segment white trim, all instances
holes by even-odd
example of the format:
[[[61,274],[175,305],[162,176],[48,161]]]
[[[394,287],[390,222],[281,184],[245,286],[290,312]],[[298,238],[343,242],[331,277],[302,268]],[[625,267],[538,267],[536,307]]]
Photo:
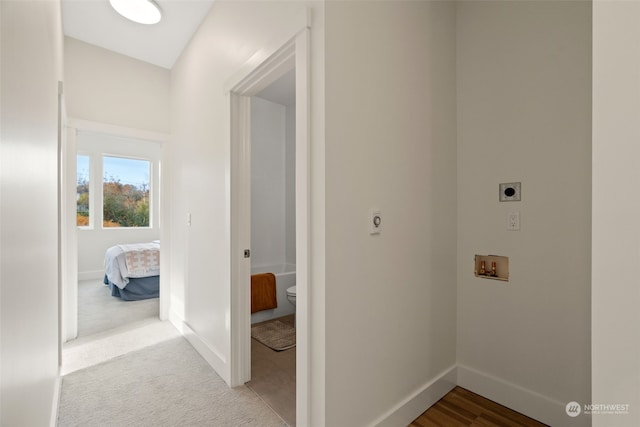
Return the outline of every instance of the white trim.
[[[231,146],[231,167],[232,171],[231,188],[231,275],[232,279],[231,302],[231,332],[230,336],[231,344],[230,357],[231,361],[231,386],[235,387],[251,380],[251,339],[249,331],[251,326],[250,303],[250,278],[251,260],[240,255],[246,249],[251,249],[251,145],[250,132],[251,128],[250,103],[250,98],[231,91],[229,100],[231,109],[231,132],[230,136]]]
[[[74,166],[77,148],[76,135],[78,131],[83,131],[106,134],[121,137],[158,142],[162,145],[170,140],[170,134],[90,121],[76,118],[67,118],[67,156],[70,165],[72,157]],[[77,317],[78,309],[77,304],[78,280],[87,280],[102,279],[104,271],[77,272],[77,278],[66,283],[62,290],[67,292],[63,300],[66,305],[62,314],[64,320],[63,324],[64,342],[77,337]],[[169,317],[170,295],[170,286],[168,280],[160,280],[159,317],[163,321]],[[167,195],[160,194],[159,209],[160,237],[168,237],[170,233],[166,230],[170,208]],[[163,184],[170,182],[170,177],[168,173],[171,165],[162,165],[163,171],[159,177],[161,194],[167,191],[169,187]],[[70,182],[66,189],[68,193],[65,200],[75,195],[75,166],[72,177],[69,177]],[[77,238],[73,238],[73,242],[68,243],[66,251],[71,256],[77,257]],[[166,256],[161,266],[161,274],[169,278],[169,263]],[[161,162],[167,158],[166,150],[162,149],[160,159],[153,160]],[[170,253],[170,242],[163,243],[164,253]],[[94,198],[92,198],[91,212],[97,212]],[[74,216],[73,221],[73,233],[77,233]],[[91,173],[95,171],[95,164],[92,164]],[[75,198],[70,203],[74,204],[73,210],[75,213]],[[156,177],[158,171],[151,171]],[[101,185],[96,191],[102,191]]]
[[[177,328],[193,347],[228,385],[230,381],[228,371],[228,362],[221,353],[217,351],[198,336],[194,330],[186,323],[182,321],[182,326]]]
[[[60,314],[61,322],[61,339],[63,343],[76,338],[78,331],[78,308],[77,304],[78,294],[77,284],[78,280],[76,206],[76,189],[77,175],[76,171],[77,163],[76,157],[77,147],[75,130],[67,126],[64,130],[66,136],[63,140],[61,155],[64,167],[61,171],[63,187],[60,196],[60,203],[62,207],[62,215],[60,219],[62,226],[62,233],[61,238],[62,250],[60,254],[62,273]]]
[[[591,426],[591,417],[583,414],[573,419],[566,414],[565,407],[568,402],[561,402],[502,379],[463,365],[458,365],[458,385],[482,396],[539,421],[549,425],[576,426]]]
[[[311,97],[310,64],[310,30],[306,29],[296,37],[295,45],[296,89],[295,197],[296,235],[296,287],[297,291],[296,302],[296,340],[297,344],[296,357],[296,424],[302,426],[311,425],[311,348],[310,344],[311,330],[310,290],[311,250],[311,221],[310,217],[311,207],[311,125],[310,113]]]
[[[50,421],[50,427],[55,427],[57,426],[59,406],[60,405],[61,391],[62,381],[60,373],[60,366],[58,369],[56,376],[54,385],[54,389],[52,403],[52,407]]]
[[[301,32],[311,27],[311,8],[307,8],[293,19],[287,23],[287,27],[282,30],[278,36],[273,38],[270,42],[266,42],[263,47],[250,57],[240,69],[231,76],[223,86],[223,90],[225,94],[232,91],[246,95],[248,94],[239,89],[243,81],[244,82],[261,67],[264,67],[268,62],[273,61],[278,57],[277,52],[281,50],[283,46],[289,45],[294,38]]]
[[[125,137],[166,143],[170,140],[170,134],[120,126],[96,122],[74,118],[68,118],[68,126],[80,130]]]
[[[417,389],[397,405],[371,424],[371,426],[381,427],[392,426],[404,426],[408,425],[425,411],[425,408],[429,408],[444,396],[456,386],[457,378],[457,370],[456,366],[452,366],[441,373],[433,379]]]

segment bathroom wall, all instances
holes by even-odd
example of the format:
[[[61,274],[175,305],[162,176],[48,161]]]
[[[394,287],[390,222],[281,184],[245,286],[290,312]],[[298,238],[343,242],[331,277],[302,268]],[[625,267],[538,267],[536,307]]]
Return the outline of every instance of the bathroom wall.
[[[296,236],[295,183],[295,148],[296,144],[295,133],[295,105],[290,104],[285,106],[285,260],[287,264],[296,265]]]
[[[292,183],[295,177],[291,169],[295,167],[295,152],[291,153],[295,143],[295,137],[287,123],[291,121],[287,113],[288,107],[254,96],[251,101],[251,137],[252,141],[251,154],[251,206],[252,210],[251,223],[252,268],[289,263],[295,263],[295,202]]]
[[[252,269],[277,274],[282,272],[285,264],[292,264],[287,270],[295,268],[295,110],[293,106],[286,106],[254,96],[251,100],[251,210],[251,261]],[[293,313],[294,309],[286,297],[286,288],[295,285],[295,274],[285,276],[276,276],[277,299],[278,308],[252,314],[252,323],[263,321]]]
[[[569,418],[564,411],[567,401],[590,402],[590,374],[591,122],[591,2],[572,1],[536,2],[470,2],[457,3],[458,203],[458,380],[461,385],[551,425],[586,425],[589,417]],[[509,257],[510,281],[502,283],[473,276],[473,254],[495,254]],[[522,202],[498,202],[498,185],[504,182],[522,182]],[[510,210],[520,211],[521,231],[506,231],[506,217]]]

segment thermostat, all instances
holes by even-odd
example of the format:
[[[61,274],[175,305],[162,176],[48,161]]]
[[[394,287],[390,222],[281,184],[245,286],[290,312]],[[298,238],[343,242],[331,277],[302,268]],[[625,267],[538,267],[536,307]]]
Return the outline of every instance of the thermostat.
[[[501,202],[510,201],[521,201],[521,185],[520,181],[515,183],[501,183],[499,186],[499,199]]]

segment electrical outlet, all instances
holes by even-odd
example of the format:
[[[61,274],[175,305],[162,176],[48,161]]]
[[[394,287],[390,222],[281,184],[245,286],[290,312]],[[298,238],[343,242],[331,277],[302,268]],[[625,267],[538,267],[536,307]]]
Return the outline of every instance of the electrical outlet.
[[[515,211],[513,212],[509,212],[507,216],[507,230],[512,231],[519,231],[520,229],[520,212]]]

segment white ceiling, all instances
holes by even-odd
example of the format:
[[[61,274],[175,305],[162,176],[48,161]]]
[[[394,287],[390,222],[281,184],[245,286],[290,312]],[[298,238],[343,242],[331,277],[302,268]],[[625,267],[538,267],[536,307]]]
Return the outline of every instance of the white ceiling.
[[[156,0],[162,10],[163,17],[159,24],[151,25],[138,24],[127,20],[110,7],[109,0],[62,0],[62,16],[65,35],[95,45],[169,69],[173,66],[175,62],[210,9],[214,0]]]
[[[62,12],[64,35],[168,69],[172,67],[208,12],[214,0],[155,0],[162,10],[163,16],[159,24],[151,25],[137,24],[126,19],[113,10],[108,0],[62,0]],[[261,92],[257,96],[282,105],[295,105],[295,72],[292,70]]]

